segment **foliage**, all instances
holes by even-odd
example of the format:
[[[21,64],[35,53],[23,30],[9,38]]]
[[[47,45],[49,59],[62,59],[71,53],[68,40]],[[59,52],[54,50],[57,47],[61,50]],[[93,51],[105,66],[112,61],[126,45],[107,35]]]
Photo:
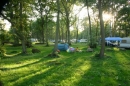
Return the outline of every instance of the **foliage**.
[[[4,30],[0,30],[0,38],[1,44],[5,45],[4,44],[4,43],[8,43],[10,41],[11,35],[8,31]]]
[[[32,38],[37,38],[39,40],[40,43],[42,41],[42,27],[41,27],[42,21],[41,18],[37,18],[37,20],[36,21],[34,21],[31,23],[31,28],[30,29],[31,29],[31,36]],[[54,39],[55,36],[55,22],[50,19],[48,20],[47,25],[48,25],[48,33],[49,33],[49,36],[47,36],[49,39]],[[44,25],[45,27],[44,28],[45,30],[47,30],[46,28],[46,22],[45,25]],[[45,21],[44,22],[45,22]],[[46,33],[46,32],[45,32]],[[46,37],[46,36],[45,37]]]
[[[49,27],[48,29],[49,24],[48,26],[49,21],[52,21],[52,17],[56,10],[55,11],[56,7],[55,2],[54,2],[51,0],[50,1],[46,0],[36,0],[33,5],[34,5],[33,11],[34,10],[38,11],[37,12],[37,14],[35,16],[38,18],[36,19],[41,21],[39,22],[41,23],[37,24],[40,28],[39,27],[37,31],[40,31],[40,37],[37,38],[40,38],[40,42],[41,42],[45,43],[44,42],[48,43],[48,38],[49,34],[48,36]]]
[[[97,0],[63,0],[59,3],[60,7],[61,8],[56,9],[56,1],[54,0],[28,0],[30,1],[24,0],[20,1],[14,0],[10,0],[10,2],[6,4],[2,13],[2,18],[6,19],[12,24],[11,28],[13,33],[14,41],[20,42],[17,40],[21,40],[23,52],[26,52],[26,47],[25,45],[28,40],[31,36],[37,38],[42,42],[44,43],[45,39],[47,44],[48,42],[48,38],[53,39],[54,39],[57,34],[61,37],[58,38],[64,40],[67,40],[69,44],[71,36],[72,38],[76,37],[76,39],[79,39],[85,36],[84,38],[88,38],[89,41],[90,39],[90,43],[96,43],[100,36],[101,35],[103,41],[105,37],[102,37],[103,33],[106,36],[120,36],[125,37],[130,35],[130,25],[129,27],[130,19],[130,7],[128,2],[127,4],[127,0],[98,0],[101,1],[101,8]],[[72,18],[71,12],[75,4],[85,6],[87,6],[87,10],[89,10],[88,8],[92,9],[93,11],[93,16],[88,14],[87,18],[83,21],[84,30],[80,33],[78,33],[78,28],[77,30],[78,24],[77,26],[75,22],[75,26],[72,24],[76,21],[73,16]],[[104,11],[100,14],[107,13],[112,14],[112,18],[109,21],[113,24],[109,26],[108,22],[104,22],[106,23],[106,27],[105,30],[107,31],[102,31],[104,29],[98,29],[103,27],[103,23],[102,22],[102,26],[99,27],[99,16],[101,18],[98,13],[99,6],[102,11]],[[52,20],[55,18],[55,14],[58,9],[62,15],[59,20],[61,25],[59,28],[59,33],[56,34],[55,28],[55,22]],[[1,41],[6,41],[10,38],[7,38],[8,33],[4,32],[4,34],[1,34]],[[71,24],[75,27],[76,31],[70,32],[70,31]],[[33,22],[33,17],[37,20]],[[86,24],[88,20],[89,20],[89,24],[84,25]],[[99,33],[101,31],[102,35]],[[94,17],[94,18],[91,17],[95,16]],[[31,23],[30,21],[31,18]],[[92,21],[94,20],[95,22]],[[111,34],[113,35],[108,35]]]
[[[3,46],[0,45],[0,59],[4,57],[5,56],[4,53],[5,55],[5,50]]]
[[[129,36],[130,32],[130,28],[129,24],[130,20],[130,7],[128,6],[121,8],[118,13],[117,18],[119,22],[120,20],[119,25],[121,27],[123,27],[119,29],[123,31],[124,31],[126,35],[126,37]]]
[[[4,43],[9,42],[10,36],[8,32],[2,29],[5,28],[3,26],[5,25],[1,24],[1,21],[0,24],[0,60],[3,56],[4,58],[5,51],[4,47]]]
[[[22,49],[23,53],[27,53],[26,50],[26,43],[29,37],[30,32],[29,29],[29,24],[28,20],[29,22],[29,17],[31,12],[31,8],[30,5],[32,2],[32,0],[27,1],[25,0],[20,1],[14,0],[10,0],[10,2],[5,5],[5,9],[3,10],[2,14],[1,14],[3,18],[7,20],[11,23],[11,27],[12,31],[14,37],[21,41],[22,45]],[[15,41],[17,41],[16,39]]]

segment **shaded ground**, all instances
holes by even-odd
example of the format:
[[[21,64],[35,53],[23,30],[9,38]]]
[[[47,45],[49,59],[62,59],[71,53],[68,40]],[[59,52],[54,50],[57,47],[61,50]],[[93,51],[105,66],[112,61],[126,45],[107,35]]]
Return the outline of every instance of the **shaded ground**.
[[[46,55],[51,51],[53,47],[45,47],[42,45],[37,45],[36,47],[41,50],[41,52],[36,54],[31,54],[23,56],[22,55],[18,55],[8,58],[0,60],[1,65],[0,68],[1,79],[5,86],[130,86],[130,50],[122,51],[116,48],[112,48],[109,50],[106,49],[105,53],[109,56],[109,58],[99,59],[101,60],[94,58],[95,53],[99,52],[99,47],[96,49],[94,49],[94,52],[88,52],[68,53],[64,51],[63,51],[59,54],[60,58],[45,58]],[[78,46],[81,49],[86,49],[86,45],[81,44],[83,45],[77,44],[79,45],[73,45],[74,47]],[[8,47],[11,49],[8,53],[11,52],[12,48]],[[31,51],[31,49],[28,50]]]

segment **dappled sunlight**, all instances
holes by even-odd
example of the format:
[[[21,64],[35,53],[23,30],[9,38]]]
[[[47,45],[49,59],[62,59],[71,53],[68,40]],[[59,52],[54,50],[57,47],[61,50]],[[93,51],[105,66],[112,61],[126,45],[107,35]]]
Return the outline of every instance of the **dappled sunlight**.
[[[113,56],[112,59],[113,59],[106,70],[106,73],[108,73],[108,77],[111,76],[111,78],[110,79],[114,81],[112,83],[116,85],[128,86],[130,81],[128,78],[130,78],[129,74],[130,70],[130,61],[129,63],[130,59],[129,56],[127,52],[130,52],[126,50],[127,51],[121,51],[117,48],[114,48],[115,51],[119,51],[117,52],[113,52]],[[124,82],[126,83],[121,83]]]
[[[23,67],[28,65],[31,64],[38,62],[40,59],[30,59],[32,60],[27,60],[25,61],[24,59],[24,62],[20,61],[16,61],[15,63],[9,64],[3,64],[3,66],[1,65],[3,68],[9,68],[9,69],[13,68],[11,69]]]
[[[24,79],[26,80],[26,79],[29,79],[29,78],[39,75],[41,73],[42,74],[42,73],[44,74],[44,72],[46,72],[47,70],[51,69],[53,66],[50,66],[47,63],[53,59],[47,61],[43,61],[43,59],[38,59],[36,60],[36,59],[34,59],[29,62],[29,61],[27,61],[25,60],[25,63],[23,63],[23,66],[22,63],[20,63],[21,65],[20,65],[16,67],[16,65],[12,65],[15,66],[15,67],[13,67],[11,66],[11,68],[8,68],[8,70],[3,70],[1,71],[2,72],[2,74],[4,74],[4,76],[8,76],[3,78],[4,79],[8,81],[17,81],[12,83],[12,85],[9,85],[9,86],[14,86],[13,83],[21,83],[21,82],[24,83]],[[13,75],[13,76],[9,76],[9,75]],[[21,78],[17,78],[17,77],[21,77]],[[27,63],[26,65],[25,63]],[[17,79],[15,79],[16,77]],[[7,71],[5,72],[5,71]],[[3,77],[3,75],[2,76]],[[8,67],[9,67],[9,66]],[[47,66],[48,66],[48,67]]]
[[[2,80],[4,82],[5,86],[32,86],[93,86],[95,85],[100,86],[101,84],[104,86],[109,86],[107,85],[113,86],[117,86],[121,84],[123,86],[129,86],[129,80],[126,76],[130,77],[129,74],[129,58],[129,51],[121,51],[117,48],[112,47],[111,50],[113,51],[106,52],[106,56],[107,55],[111,56],[103,59],[98,59],[94,57],[96,50],[98,53],[98,49],[97,49],[96,48],[94,52],[82,52],[68,53],[65,51],[61,51],[59,55],[60,57],[58,58],[46,57],[47,53],[45,53],[50,51],[51,47],[42,47],[46,50],[48,49],[48,51],[43,51],[39,54],[30,54],[25,56],[21,55],[15,56],[13,58],[3,59],[1,61],[1,67],[4,69],[0,69]],[[81,50],[82,49],[86,48],[86,45],[79,45]],[[78,45],[74,44],[73,46],[75,47]],[[125,81],[128,84],[124,84]],[[39,47],[43,45],[40,45],[40,46],[35,45]]]
[[[119,51],[119,48],[114,47],[113,49],[116,51]]]
[[[117,49],[119,48],[114,48],[113,47],[114,51],[108,53],[112,53],[112,57],[107,58],[104,60],[98,60],[91,62],[91,66],[89,70],[80,78],[82,80],[78,80],[80,81],[76,84],[76,86],[80,86],[82,83],[82,86],[88,86],[92,85],[92,86],[97,84],[99,86],[102,84],[102,86],[110,85],[111,86],[116,86],[121,85],[125,86],[123,85],[127,86],[129,83],[128,77],[130,77],[127,71],[129,70],[127,68],[129,67],[125,66],[123,68],[124,63],[123,65],[123,62],[129,63],[127,62],[129,61],[126,56],[123,55],[127,53],[123,52],[123,54]],[[125,81],[127,83],[122,83]],[[127,78],[127,79],[125,78],[126,76]],[[116,60],[117,59],[119,60]]]
[[[17,52],[19,53],[11,54],[5,54],[5,57],[13,57],[21,53],[22,52]]]
[[[120,51],[119,53],[115,53],[115,56],[118,58],[116,58],[120,63],[124,62],[122,63],[126,62],[130,62],[129,61],[124,55],[124,53],[123,55]],[[123,50],[123,52],[124,52],[124,51]]]
[[[73,73],[69,76],[69,77],[64,80],[63,80],[59,83],[67,84],[65,85],[72,86],[70,85],[77,83],[80,79],[81,81],[82,76],[88,71],[89,71],[90,67],[91,69],[91,64],[92,63],[89,62],[81,64],[81,66],[77,67],[74,69],[73,68],[71,72]]]
[[[126,57],[128,57],[127,60],[129,57],[130,60],[130,53],[124,53],[122,54]],[[130,52],[130,51],[129,50],[129,52]]]
[[[14,84],[19,83],[19,86],[21,82],[22,84],[24,81],[29,79],[33,77],[41,74],[51,69],[51,67],[50,67],[48,68],[47,68],[43,70],[38,71],[35,73],[29,74],[23,77],[21,77],[14,82],[8,84],[10,85],[7,86],[17,86]]]
[[[78,82],[78,78],[79,80],[80,78],[83,74],[89,70],[90,67],[91,69],[91,65],[90,61],[83,61],[87,58],[79,57],[73,57],[78,54],[76,54],[72,53],[74,54],[66,58],[60,58],[58,62],[58,60],[54,61],[54,62],[58,63],[57,62],[61,63],[56,65],[57,64],[48,65],[51,66],[49,67],[54,66],[54,69],[52,69],[48,72],[49,74],[49,76],[46,75],[45,77],[40,79],[38,82],[38,84],[51,85],[64,85],[62,84],[67,85],[72,85],[72,83],[77,82]]]

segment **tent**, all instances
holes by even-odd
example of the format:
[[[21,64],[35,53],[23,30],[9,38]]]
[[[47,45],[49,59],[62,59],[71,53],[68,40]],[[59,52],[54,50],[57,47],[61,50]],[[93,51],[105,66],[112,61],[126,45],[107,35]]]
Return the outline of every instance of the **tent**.
[[[67,52],[75,52],[75,48],[71,47],[67,49]]]
[[[119,37],[108,37],[104,39],[107,41],[121,41],[123,39]]]
[[[66,51],[69,47],[70,46],[66,43],[62,43],[64,44],[58,44],[58,49],[61,51]]]

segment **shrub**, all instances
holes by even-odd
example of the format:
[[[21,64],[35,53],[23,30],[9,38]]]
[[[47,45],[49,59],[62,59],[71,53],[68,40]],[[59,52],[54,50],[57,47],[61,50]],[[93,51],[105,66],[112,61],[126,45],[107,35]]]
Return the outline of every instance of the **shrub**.
[[[39,53],[41,51],[39,49],[33,48],[32,51],[32,53]]]
[[[0,47],[0,58],[3,58],[4,56],[5,50],[1,45]]]

